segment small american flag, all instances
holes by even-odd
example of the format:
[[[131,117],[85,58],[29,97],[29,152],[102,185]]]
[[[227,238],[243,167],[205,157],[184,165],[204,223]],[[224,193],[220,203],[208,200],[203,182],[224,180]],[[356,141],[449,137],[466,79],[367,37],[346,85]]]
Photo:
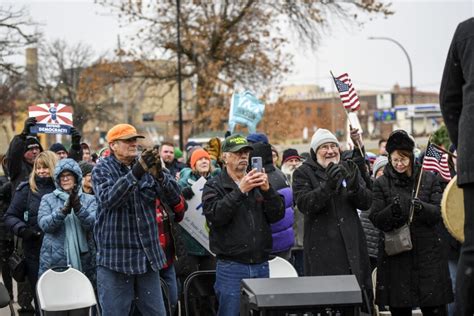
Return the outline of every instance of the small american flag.
[[[436,149],[433,145],[429,144],[426,150],[426,153],[423,162],[422,166],[423,170],[438,172],[444,180],[451,181],[451,174],[449,169],[448,160],[448,155],[443,153]]]
[[[359,98],[356,91],[352,85],[352,83],[347,73],[344,73],[334,79],[337,89],[340,95],[341,100],[346,110],[353,111],[357,111],[360,106]]]

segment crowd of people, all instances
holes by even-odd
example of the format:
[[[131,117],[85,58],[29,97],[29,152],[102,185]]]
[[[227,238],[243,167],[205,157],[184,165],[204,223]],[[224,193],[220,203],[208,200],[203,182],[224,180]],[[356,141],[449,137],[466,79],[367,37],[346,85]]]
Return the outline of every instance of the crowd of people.
[[[355,274],[362,291],[365,311],[372,312],[375,302],[381,309],[390,309],[393,315],[403,315],[417,306],[426,313],[444,316],[447,304],[453,301],[446,243],[442,243],[440,207],[441,185],[436,174],[424,172],[421,192],[415,199],[411,196],[413,186],[420,171],[420,157],[415,155],[415,142],[405,131],[399,130],[379,142],[379,154],[375,161],[369,159],[358,131],[352,130],[353,150],[344,150],[339,140],[328,130],[320,128],[313,134],[308,152],[300,155],[295,148],[287,148],[280,154],[265,134],[231,135],[224,139],[214,138],[206,144],[188,143],[185,157],[176,158],[174,144],[166,142],[139,153],[138,139],[143,138],[131,124],[117,124],[106,135],[109,147],[94,161],[89,147],[76,132],[70,150],[58,142],[44,152],[37,138],[28,131],[36,122],[30,118],[25,121],[25,130],[13,140],[3,164],[6,176],[18,169],[17,186],[5,179],[2,189],[2,240],[10,240],[10,247],[1,247],[5,259],[13,249],[13,234],[21,241],[27,269],[27,277],[19,292],[21,310],[31,310],[31,297],[38,314],[38,304],[33,291],[40,275],[53,266],[71,266],[83,272],[95,286],[103,315],[117,315],[128,309],[130,315],[165,315],[165,307],[160,285],[160,278],[167,283],[171,314],[176,313],[179,300],[183,301],[183,283],[191,273],[201,270],[216,270],[215,290],[219,311],[211,298],[191,301],[191,315],[238,315],[240,300],[240,281],[245,278],[269,277],[268,260],[275,255],[291,262],[300,276],[311,276]],[[185,215],[187,203],[195,194],[191,186],[202,177],[207,180],[202,195],[203,212],[209,231],[209,246],[208,250],[179,224]],[[382,231],[390,231],[406,223],[411,204],[416,207],[411,230],[415,249],[395,256],[388,256],[383,249]],[[251,157],[261,157],[263,170],[259,171],[250,167]],[[8,266],[2,265],[2,274],[8,289],[12,292],[12,286],[8,279]],[[372,271],[378,267],[376,289],[372,285]]]
[[[156,315],[177,314],[179,302],[183,302],[183,283],[194,271],[215,270],[215,296],[190,302],[191,315],[239,315],[241,279],[270,277],[269,260],[276,255],[289,261],[300,276],[355,275],[361,290],[363,301],[362,310],[371,314],[377,309],[390,311],[392,315],[411,315],[414,308],[420,308],[424,315],[455,315],[472,315],[472,273],[472,214],[466,211],[465,242],[462,246],[451,238],[441,222],[440,201],[447,181],[434,172],[423,170],[423,155],[412,136],[403,130],[394,130],[388,138],[380,140],[378,156],[368,154],[358,130],[352,128],[350,134],[354,147],[349,149],[331,131],[321,128],[316,130],[305,154],[289,147],[280,153],[264,133],[253,133],[245,137],[237,133],[211,139],[207,144],[187,143],[184,154],[170,141],[143,150],[137,140],[143,138],[131,124],[117,124],[106,135],[107,147],[94,154],[76,129],[71,130],[71,148],[57,142],[45,151],[31,129],[36,123],[35,118],[28,118],[21,133],[14,137],[2,162],[4,174],[0,179],[0,266],[4,282],[13,299],[12,281],[7,260],[15,248],[21,248],[26,266],[26,277],[18,282],[18,302],[22,312],[40,313],[34,290],[39,276],[48,269],[69,266],[82,271],[94,286],[102,315]],[[441,96],[441,105],[453,144],[446,152],[459,149],[458,171],[453,156],[449,154],[451,175],[459,174],[459,184],[466,188],[465,200],[466,208],[472,207],[472,164],[469,160],[472,149],[468,139],[471,125],[462,115],[463,101],[472,102],[472,90],[463,100],[463,85],[472,83],[474,74],[464,51],[466,43],[472,43],[474,18],[459,26],[448,57]],[[210,244],[205,247],[179,224],[186,215],[189,201],[195,198],[196,192],[192,186],[201,179],[205,179],[201,202]],[[410,246],[393,253],[385,242],[388,233],[400,230],[409,225]],[[164,280],[168,288],[166,306],[160,280]],[[250,164],[256,156],[262,160],[261,169]],[[195,292],[205,291],[197,286]],[[457,298],[454,306],[454,290]]]

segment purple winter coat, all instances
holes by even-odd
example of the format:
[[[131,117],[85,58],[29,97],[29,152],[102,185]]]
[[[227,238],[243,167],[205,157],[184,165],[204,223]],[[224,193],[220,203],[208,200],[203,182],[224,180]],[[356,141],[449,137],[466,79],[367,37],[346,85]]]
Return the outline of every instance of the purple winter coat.
[[[294,220],[293,199],[293,194],[292,189],[286,177],[282,171],[274,167],[272,157],[271,145],[262,143],[256,143],[252,145],[253,149],[249,158],[258,156],[262,157],[263,166],[268,176],[269,182],[272,188],[275,190],[284,198],[285,212],[284,218],[275,223],[271,224],[272,239],[273,239],[272,253],[277,253],[289,250],[293,246],[295,241],[293,227]]]

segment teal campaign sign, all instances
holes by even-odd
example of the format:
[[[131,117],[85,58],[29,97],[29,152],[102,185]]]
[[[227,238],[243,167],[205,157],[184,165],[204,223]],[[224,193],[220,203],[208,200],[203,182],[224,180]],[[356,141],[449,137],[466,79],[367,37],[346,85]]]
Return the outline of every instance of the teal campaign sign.
[[[255,133],[257,124],[259,123],[264,113],[265,104],[256,98],[250,91],[247,90],[242,93],[234,93],[232,97],[229,116],[229,129],[232,134],[237,123],[238,124],[248,127],[249,133]]]

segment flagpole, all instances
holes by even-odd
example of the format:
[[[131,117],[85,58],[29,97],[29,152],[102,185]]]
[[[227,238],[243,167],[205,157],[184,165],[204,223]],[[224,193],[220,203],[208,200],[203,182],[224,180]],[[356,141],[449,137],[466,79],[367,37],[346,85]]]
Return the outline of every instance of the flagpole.
[[[351,122],[349,114],[347,110],[343,104],[344,111],[346,115],[347,119],[349,123],[350,130],[352,130],[352,122]],[[358,140],[357,142],[357,146],[359,149],[360,153],[362,157],[365,157],[365,153],[362,150],[362,145]],[[337,88],[336,79],[331,70],[330,69],[330,73],[333,79],[334,83],[336,85],[336,89]],[[339,90],[337,89],[335,90],[338,90],[339,93]]]
[[[423,165],[422,163],[420,173],[418,178],[417,185],[416,189],[413,197],[413,192],[412,194],[413,198],[417,198],[419,191],[421,183],[421,181],[423,173]],[[410,216],[409,214],[410,222],[411,222],[413,217],[414,211],[414,209],[413,202],[410,207]],[[430,135],[427,148],[429,147],[431,139],[431,135]]]
[[[415,196],[415,199],[418,195],[421,182],[422,175],[423,171],[423,164],[422,162],[420,174],[418,180]],[[432,135],[430,135],[428,140],[428,144],[426,148],[430,148],[429,147],[431,143],[431,139]]]
[[[450,156],[454,158],[457,158],[457,155],[453,154],[455,153],[452,153],[445,149],[433,143],[431,145],[433,146],[437,149]]]

